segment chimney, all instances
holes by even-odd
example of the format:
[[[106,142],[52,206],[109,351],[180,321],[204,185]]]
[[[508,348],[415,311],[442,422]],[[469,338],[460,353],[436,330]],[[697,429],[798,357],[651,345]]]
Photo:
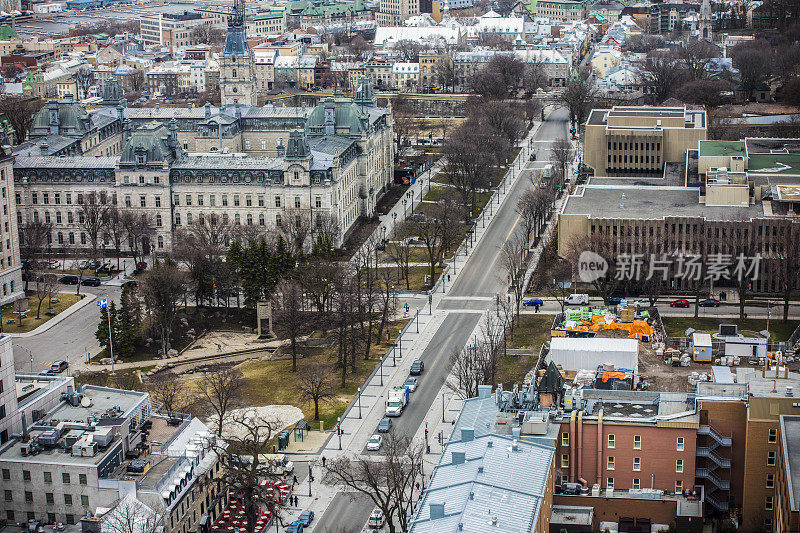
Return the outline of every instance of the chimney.
[[[204,115],[206,119],[210,118],[211,116],[211,106],[210,102],[206,102],[204,106]]]
[[[521,428],[517,427],[513,428],[512,429],[512,437],[514,440],[518,440],[520,438],[521,434]]]
[[[49,145],[47,141],[43,141],[40,145],[40,149],[41,155],[48,155],[49,153]]]
[[[474,428],[470,427],[463,427],[461,430],[461,438],[462,442],[466,442],[471,441],[474,439]]]
[[[285,147],[281,138],[279,140],[278,144],[276,148],[278,157],[284,157],[285,155]]]
[[[444,503],[430,503],[429,506],[429,514],[431,520],[440,519],[444,518]]]
[[[26,437],[28,433],[27,423],[26,419],[26,415],[24,411],[21,411],[21,419],[22,431],[23,437]]]
[[[491,396],[492,386],[490,385],[479,385],[478,388],[478,398],[483,399],[488,398]]]
[[[452,451],[451,454],[452,464],[456,465],[465,463],[465,452]]]

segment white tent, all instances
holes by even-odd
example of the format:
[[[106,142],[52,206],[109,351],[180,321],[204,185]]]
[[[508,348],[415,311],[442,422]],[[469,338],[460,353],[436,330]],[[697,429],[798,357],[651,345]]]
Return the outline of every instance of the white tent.
[[[553,337],[551,341],[550,351],[548,356],[550,360],[565,370],[595,370],[599,365],[612,364],[616,369],[623,368],[638,371],[638,341],[634,339],[586,338]]]

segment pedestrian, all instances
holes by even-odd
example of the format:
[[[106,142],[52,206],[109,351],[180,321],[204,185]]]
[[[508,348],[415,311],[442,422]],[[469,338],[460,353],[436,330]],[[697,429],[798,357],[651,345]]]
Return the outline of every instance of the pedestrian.
[[[540,309],[540,305],[538,304],[536,304],[535,307],[535,312],[538,313],[539,313]]]
[[[321,458],[323,467],[325,467],[326,463],[326,459],[325,456],[321,456],[323,457]]]
[[[298,507],[298,496],[295,495],[293,499],[294,499],[294,506],[297,507]]]
[[[293,486],[297,484],[298,482],[297,477],[295,474],[293,477]]]

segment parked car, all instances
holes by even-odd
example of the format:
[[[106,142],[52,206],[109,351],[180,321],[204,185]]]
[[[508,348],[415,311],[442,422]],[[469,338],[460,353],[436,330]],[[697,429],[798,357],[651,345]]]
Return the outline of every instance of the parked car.
[[[295,521],[291,523],[287,527],[285,531],[287,533],[303,533],[304,527],[298,520]]]
[[[54,375],[53,370],[48,368],[39,372],[39,375],[45,376]]]
[[[365,448],[369,451],[377,451],[381,448],[383,437],[379,434],[373,434],[370,438]]]
[[[77,285],[79,284],[79,280],[78,276],[72,275],[66,275],[59,278],[59,282],[63,284],[72,285]]]
[[[645,308],[654,307],[654,305],[651,305],[650,300],[646,299],[640,299],[635,302],[636,307],[641,308]]]
[[[423,361],[419,360],[415,360],[412,364],[411,366],[410,373],[411,376],[417,376],[421,374],[424,370],[424,365]]]
[[[392,420],[387,417],[383,417],[379,423],[377,428],[378,432],[383,433],[387,433],[391,430],[392,424]]]
[[[60,373],[66,370],[69,366],[67,362],[63,360],[59,360],[52,363],[50,369],[52,373]]]
[[[719,307],[720,305],[720,301],[713,298],[709,298],[700,301],[699,304],[700,307]]]
[[[148,266],[147,262],[143,261],[140,261],[136,263],[136,268],[141,271],[147,270]]]
[[[385,518],[382,511],[378,507],[371,512],[368,522],[368,528],[379,529],[383,527],[385,523]]]
[[[417,378],[413,377],[408,377],[404,385],[405,387],[409,389],[409,391],[413,393],[416,389],[418,384],[418,382]]]
[[[310,510],[303,510],[297,520],[297,522],[301,523],[304,527],[308,527],[312,523],[314,519],[314,512]]]
[[[135,280],[130,279],[123,282],[122,285],[123,288],[128,287],[136,288],[138,286],[139,282]]]
[[[95,277],[88,277],[83,280],[81,284],[85,286],[91,286],[98,287],[101,285],[101,281],[99,278]]]
[[[540,298],[529,298],[531,299],[523,300],[522,305],[525,306],[533,306],[531,307],[539,306],[543,306],[544,304],[543,300]]]
[[[676,299],[670,303],[670,307],[681,308],[686,308],[690,307],[690,303],[688,300],[684,299]]]
[[[622,297],[616,296],[612,296],[608,298],[608,305],[611,306],[615,306],[620,304],[624,298]]]

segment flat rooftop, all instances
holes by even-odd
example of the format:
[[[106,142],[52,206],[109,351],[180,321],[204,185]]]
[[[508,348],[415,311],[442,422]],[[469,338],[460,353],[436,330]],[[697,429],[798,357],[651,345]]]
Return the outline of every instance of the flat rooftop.
[[[143,392],[131,391],[86,385],[82,390],[85,398],[89,398],[91,403],[89,407],[84,407],[80,404],[74,407],[69,402],[62,402],[51,411],[46,418],[67,421],[86,422],[87,417],[94,413],[99,416],[106,412],[114,411],[119,417],[127,414],[135,407],[140,404],[147,394]]]
[[[792,511],[800,511],[800,416],[784,415],[780,417],[784,463],[785,472],[789,487],[790,507]]]
[[[745,141],[728,141],[706,140],[701,140],[699,143],[699,155],[707,157],[710,156],[716,157],[737,156],[745,156]]]
[[[686,116],[687,110],[682,107],[656,107],[644,106],[638,107],[620,106],[616,106],[610,109],[592,109],[586,124],[592,125],[600,125],[607,124],[607,117],[618,117],[622,118],[629,117],[666,118],[682,118]]]
[[[748,220],[755,217],[763,216],[763,208],[758,204],[745,207],[721,206],[707,206],[699,203],[699,188],[673,187],[595,186],[592,178],[585,186],[577,188],[575,194],[569,196],[562,210],[563,214],[584,214],[596,219],[653,219],[660,220],[666,217],[702,217],[708,220]]]
[[[142,490],[156,490],[158,483],[173,466],[183,458],[150,454],[146,456],[140,456],[137,460],[146,460],[149,464],[149,469],[143,474],[138,475],[128,473],[127,470],[131,460],[126,460],[119,466],[114,471],[109,477],[115,479],[122,481],[136,481],[138,487]]]
[[[588,526],[592,526],[594,511],[594,507],[559,505],[553,505],[550,520],[550,524],[572,524]]]
[[[695,422],[699,419],[693,408],[687,405],[687,394],[683,393],[641,391],[614,391],[591,389],[582,389],[582,397],[586,404],[586,410],[590,416],[596,416],[602,407],[604,418],[626,418],[640,420],[662,416],[672,416],[685,413],[685,417],[688,421]]]
[[[27,404],[48,393],[63,386],[68,383],[73,381],[73,378],[65,375],[43,376],[37,375],[15,374],[15,383],[17,400],[19,408],[24,408]]]
[[[773,153],[771,154],[750,154],[748,162],[748,174],[757,173],[762,174],[796,175],[800,175],[800,154]]]
[[[745,141],[748,154],[765,153],[769,154],[775,151],[782,151],[786,153],[791,153],[800,154],[800,139],[796,139],[790,138],[786,139],[768,138],[747,138]]]

